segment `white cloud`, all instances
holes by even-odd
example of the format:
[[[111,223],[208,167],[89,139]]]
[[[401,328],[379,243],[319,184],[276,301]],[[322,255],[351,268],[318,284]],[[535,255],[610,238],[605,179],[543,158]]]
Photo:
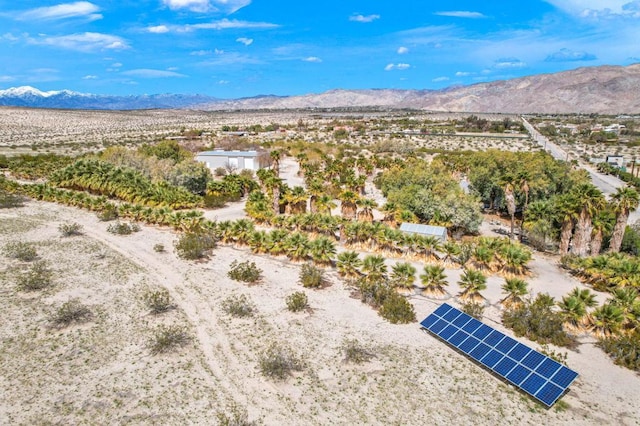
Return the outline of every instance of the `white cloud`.
[[[436,12],[433,14],[440,16],[463,18],[473,19],[486,18],[486,16],[480,12],[466,11],[444,11],[440,12]]]
[[[474,73],[468,72],[459,71],[455,73],[456,78],[457,77],[463,77],[472,75]]]
[[[236,43],[237,42],[244,44],[246,46],[248,46],[252,44],[254,40],[250,38],[242,37],[240,37],[236,39]]]
[[[628,0],[544,0],[559,9],[571,14],[580,16],[590,12],[595,13],[601,12],[599,13],[623,14],[625,10],[629,10],[636,2]]]
[[[19,40],[20,40],[20,38],[15,36],[11,33],[4,33],[0,38],[11,42],[15,42]]]
[[[527,66],[526,63],[516,58],[502,58],[494,61],[494,68],[501,69],[506,69],[523,68]]]
[[[98,79],[98,76],[94,75],[85,75],[85,76],[81,78],[84,80],[93,80]]]
[[[226,85],[230,83],[230,81],[226,80],[219,80],[217,83],[217,84],[222,85]]]
[[[322,61],[323,60],[319,58],[314,56],[309,56],[311,57],[304,58],[303,61],[315,63],[321,63]]]
[[[151,33],[155,33],[158,34],[162,33],[166,33],[170,31],[168,27],[165,25],[160,25],[156,26],[153,26],[147,27],[147,31]]]
[[[117,36],[107,34],[88,32],[69,35],[61,36],[42,37],[38,39],[29,39],[30,42],[34,44],[47,45],[62,48],[87,52],[103,50],[121,50],[129,48],[127,42],[123,39]]]
[[[210,50],[197,50],[199,51],[194,51],[190,52],[190,55],[193,56],[204,56],[211,55],[213,52]]]
[[[223,12],[231,14],[244,7],[250,4],[252,0],[162,0],[163,4],[173,10],[183,9],[187,9],[191,11],[200,13],[213,12]]]
[[[387,64],[384,69],[385,71],[398,70],[405,70],[411,67],[410,64],[402,63],[395,64],[391,63]]]
[[[102,19],[102,15],[98,13],[101,9],[92,3],[85,1],[80,1],[72,3],[67,3],[46,7],[41,7],[25,11],[17,15],[17,19],[25,21],[30,20],[55,20],[73,18],[86,18],[91,21],[95,20]]]
[[[156,27],[149,27],[154,28],[163,27],[160,32],[191,32],[197,30],[216,30],[239,29],[252,29],[256,30],[263,29],[272,29],[280,27],[280,25],[266,22],[256,22],[237,20],[230,20],[226,18],[221,20],[204,23],[180,25],[175,25],[167,26],[163,25]]]
[[[584,51],[576,51],[565,48],[563,48],[558,51],[551,54],[544,61],[551,62],[561,62],[584,61],[590,61],[598,59],[595,55]]]
[[[432,79],[432,82],[442,82],[449,81],[449,78],[444,76],[440,77],[439,77]]]
[[[112,64],[111,67],[115,68],[119,68],[123,66],[123,64],[118,62],[116,62]]]
[[[15,78],[11,76],[5,75],[0,75],[0,82],[10,82],[15,80]]]
[[[216,49],[218,48],[214,49],[214,53],[217,55],[221,55],[225,53],[225,51],[220,49]]]
[[[120,74],[130,76],[144,78],[161,78],[182,77],[186,77],[186,75],[182,74],[172,71],[163,70],[147,69],[135,69],[133,70],[125,71]]]
[[[366,16],[361,14],[355,14],[349,17],[350,22],[351,21],[363,23],[369,23],[374,21],[380,18],[380,15],[375,14],[367,15]]]
[[[208,66],[225,66],[241,64],[260,64],[264,63],[260,60],[250,56],[237,53],[227,53],[223,54],[217,54],[214,58],[200,63],[201,65]]]
[[[410,50],[406,47],[400,47],[397,49],[397,53],[400,54],[407,54],[409,51]]]

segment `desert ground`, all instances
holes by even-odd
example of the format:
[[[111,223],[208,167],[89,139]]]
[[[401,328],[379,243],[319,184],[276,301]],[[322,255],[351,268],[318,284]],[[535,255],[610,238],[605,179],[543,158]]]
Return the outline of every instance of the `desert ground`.
[[[300,266],[284,259],[252,255],[248,250],[220,245],[206,262],[180,261],[171,248],[178,235],[167,229],[143,226],[140,232],[127,236],[114,235],[91,213],[49,203],[29,201],[24,207],[0,211],[0,245],[19,240],[34,243],[40,258],[48,261],[54,272],[53,286],[41,292],[16,291],[15,278],[21,268],[19,262],[4,258],[0,270],[0,291],[3,315],[0,331],[0,418],[4,424],[215,424],[217,414],[245,410],[249,420],[265,424],[620,424],[631,425],[640,423],[640,377],[616,365],[586,336],[576,351],[568,351],[568,365],[581,374],[557,408],[547,410],[420,329],[419,324],[391,325],[351,295],[352,291],[332,270],[327,270],[331,285],[321,290],[305,290],[311,309],[295,314],[285,309],[285,296],[304,289],[297,283]],[[557,298],[580,284],[556,267],[555,257],[536,254],[530,281],[533,292],[548,292]],[[304,364],[304,369],[283,382],[264,377],[257,368],[259,355],[274,341],[291,350]],[[152,355],[147,344],[154,329],[161,324],[179,324],[187,327],[192,341],[172,353]],[[60,329],[50,327],[51,311],[70,298],[79,298],[95,314],[89,322]],[[161,315],[151,315],[140,299],[145,288],[168,288],[176,308]],[[250,286],[229,279],[227,272],[232,261],[252,260],[264,271],[261,283]],[[258,310],[252,318],[236,318],[225,314],[220,305],[228,296],[241,294],[248,296]],[[505,331],[498,322],[501,278],[492,277],[485,295],[491,305],[485,311],[485,322]],[[375,357],[362,364],[346,363],[341,349],[345,339],[356,339]],[[410,297],[420,321],[441,303],[416,294]],[[84,235],[62,238],[58,230],[60,223],[80,223]],[[217,212],[219,216],[232,217],[242,213],[238,203]],[[448,270],[451,295],[456,295],[459,270]],[[168,250],[159,254],[152,247],[162,243]]]

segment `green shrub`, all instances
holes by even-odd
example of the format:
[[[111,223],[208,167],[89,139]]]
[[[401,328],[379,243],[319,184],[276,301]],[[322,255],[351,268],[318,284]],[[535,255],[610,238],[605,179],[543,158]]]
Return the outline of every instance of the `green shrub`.
[[[17,286],[19,290],[30,291],[40,290],[49,287],[52,283],[52,273],[46,261],[38,261],[33,263],[30,269],[25,272],[19,274],[17,278]]]
[[[545,344],[540,347],[538,351],[543,354],[562,364],[567,365],[567,360],[568,356],[566,352],[556,351],[549,347],[549,345]]]
[[[119,216],[118,212],[118,208],[116,205],[112,204],[107,204],[103,210],[98,213],[97,214],[98,219],[101,221],[109,221],[116,220]]]
[[[66,327],[72,323],[82,323],[90,320],[93,316],[91,310],[77,299],[71,299],[64,303],[55,311],[50,320],[53,325],[58,328]]]
[[[576,345],[575,339],[566,333],[563,328],[564,318],[561,312],[557,312],[552,309],[555,304],[554,299],[547,294],[540,294],[533,300],[529,300],[521,304],[515,305],[510,309],[504,311],[502,317],[503,323],[505,327],[512,329],[517,336],[524,336],[531,340],[543,344],[549,343],[559,346],[571,347]]]
[[[205,207],[214,209],[215,208],[221,208],[225,206],[228,200],[228,197],[224,195],[208,194],[203,197],[203,202]]]
[[[461,305],[461,310],[467,314],[479,320],[482,320],[483,315],[485,307],[482,304],[473,302],[472,300]]]
[[[117,221],[116,223],[112,224],[107,227],[107,231],[114,234],[119,235],[129,235],[135,232],[140,232],[140,226],[136,223],[129,223]]]
[[[173,308],[172,301],[168,290],[164,288],[159,288],[155,289],[148,289],[143,293],[142,298],[145,304],[152,314],[159,314],[167,311]]]
[[[301,271],[299,277],[299,281],[303,287],[308,288],[319,288],[325,283],[323,270],[309,263],[305,263],[307,264],[302,265]]]
[[[405,324],[417,321],[416,320],[415,312],[412,304],[409,302],[402,296],[395,292],[391,291],[384,300],[380,308],[379,313],[386,320],[393,324]]]
[[[59,231],[63,237],[68,237],[82,235],[82,231],[83,227],[79,224],[74,222],[75,223],[68,223],[60,224],[58,228]]]
[[[196,233],[186,233],[181,236],[175,244],[175,251],[180,258],[188,260],[197,260],[206,257],[211,250],[215,248],[216,242],[215,236],[209,232],[200,232]]]
[[[22,207],[24,206],[25,198],[18,195],[12,194],[3,190],[0,190],[0,209],[7,208],[11,208]]]
[[[165,246],[162,244],[156,244],[153,246],[153,250],[158,253],[162,253],[165,252]]]
[[[273,343],[259,356],[259,367],[262,374],[267,377],[277,380],[283,381],[290,376],[293,371],[301,371],[304,367],[303,363],[296,357],[290,349],[282,347],[275,343]]]
[[[191,339],[186,327],[175,325],[168,325],[170,326],[161,325],[154,330],[151,338],[148,343],[149,348],[152,354],[157,354],[170,352],[189,343]]]
[[[252,316],[255,310],[255,306],[254,306],[246,295],[242,294],[243,295],[234,295],[230,296],[222,302],[222,308],[224,312],[235,317],[248,317]]]
[[[341,352],[343,353],[345,362],[360,364],[369,361],[376,356],[368,349],[358,341],[355,339],[345,339],[341,347]]]
[[[232,279],[236,281],[240,281],[248,283],[255,283],[261,279],[262,270],[258,268],[254,262],[248,261],[242,262],[238,262],[234,260],[231,264],[231,268],[228,272],[228,276]]]
[[[298,312],[303,310],[308,307],[308,298],[304,292],[296,292],[286,297],[286,304],[289,311],[294,312]]]
[[[33,245],[29,243],[18,241],[6,243],[3,249],[3,254],[7,257],[16,259],[27,262],[35,260],[37,257],[37,252]]]
[[[236,405],[234,403],[228,407],[226,412],[218,411],[216,415],[217,420],[219,426],[254,426],[258,424],[253,421],[249,421],[248,416],[247,410]]]
[[[600,340],[598,344],[613,360],[615,364],[625,367],[634,371],[640,371],[640,331],[636,330],[634,333],[617,336],[613,336]]]

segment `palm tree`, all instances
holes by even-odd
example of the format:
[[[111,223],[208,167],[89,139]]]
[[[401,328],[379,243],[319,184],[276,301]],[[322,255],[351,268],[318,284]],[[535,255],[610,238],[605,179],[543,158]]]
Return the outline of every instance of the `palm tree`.
[[[608,235],[612,231],[613,225],[613,216],[611,211],[607,208],[599,212],[593,217],[592,222],[591,254],[591,256],[595,256],[599,255],[602,248],[602,243],[605,235]]]
[[[526,248],[518,243],[505,243],[498,251],[499,257],[503,264],[503,269],[507,274],[522,275],[526,272],[528,262],[531,260],[532,256],[531,252]]]
[[[280,168],[281,152],[278,150],[272,150],[270,153],[270,157],[272,161],[272,169],[274,172],[276,177],[279,177]]]
[[[350,220],[354,219],[357,211],[357,207],[356,203],[359,198],[358,194],[350,190],[344,190],[340,193],[339,198],[341,202],[341,213],[344,218]]]
[[[268,244],[269,250],[269,254],[276,256],[280,255],[285,254],[287,246],[287,242],[286,241],[289,235],[289,232],[283,229],[275,229],[268,234],[269,240]]]
[[[252,221],[248,219],[239,219],[232,223],[232,230],[233,238],[237,245],[243,246],[248,244],[251,237],[255,230],[254,225]]]
[[[522,297],[528,293],[527,282],[521,279],[517,278],[506,278],[505,283],[502,287],[502,290],[508,295],[499,302],[506,308],[510,308],[522,305],[523,302]]]
[[[360,221],[372,223],[373,221],[373,209],[377,207],[377,203],[373,200],[368,198],[361,198],[356,201],[356,205],[362,209],[357,213],[357,219]]]
[[[369,255],[364,258],[362,266],[362,270],[364,273],[367,280],[371,282],[374,282],[387,279],[387,268],[384,257],[377,255]]]
[[[574,235],[574,243],[572,249],[572,253],[578,256],[583,257],[587,255],[588,250],[591,238],[592,226],[592,219],[598,212],[604,208],[606,202],[604,196],[600,190],[591,183],[581,183],[575,189],[575,195],[578,206],[581,206],[576,223],[576,227]]]
[[[331,240],[325,236],[321,236],[310,243],[310,251],[311,257],[314,263],[325,266],[331,265],[336,254],[336,250],[335,243]]]
[[[586,330],[587,320],[586,321],[587,315],[586,303],[578,297],[574,295],[563,296],[563,297],[561,302],[557,302],[565,319],[565,323],[564,324],[567,329],[575,333],[582,333]]]
[[[616,221],[610,243],[609,248],[610,252],[619,252],[630,212],[636,210],[640,202],[640,196],[635,189],[629,187],[617,188],[616,194],[612,194],[613,210],[616,215]]]
[[[442,250],[444,251],[445,255],[442,260],[443,264],[448,265],[452,265],[458,262],[457,257],[461,251],[460,246],[454,241],[446,241],[442,246]]]
[[[637,327],[636,320],[636,312],[637,308],[640,303],[638,299],[638,290],[631,287],[619,288],[613,291],[613,299],[611,299],[610,303],[622,309],[624,318],[623,325],[626,329],[631,329]]]
[[[306,235],[299,232],[293,232],[285,241],[285,251],[287,255],[291,260],[295,262],[299,262],[306,261],[309,255],[310,251],[310,243]]]
[[[619,307],[611,303],[605,303],[605,304],[593,311],[593,320],[594,332],[598,337],[603,338],[609,337],[618,332],[624,320],[624,311]]]
[[[407,294],[411,294],[415,280],[416,268],[409,263],[405,262],[399,262],[394,264],[392,268],[391,279],[392,284],[396,287],[397,291],[403,293]]]
[[[554,209],[558,214],[561,225],[559,250],[559,254],[562,256],[568,253],[575,222],[578,216],[578,207],[576,200],[570,194],[566,194],[555,199],[555,203]]]
[[[358,278],[361,274],[359,269],[362,265],[362,262],[358,255],[358,253],[354,251],[345,251],[338,254],[337,259],[336,266],[339,274],[344,277],[348,279],[354,279]]]
[[[511,219],[511,226],[510,237],[513,238],[514,232],[515,214],[516,208],[516,204],[514,190],[512,183],[507,183],[504,189],[505,201],[507,208],[509,214]]]
[[[458,284],[465,289],[458,295],[463,302],[482,303],[486,300],[479,292],[487,288],[485,275],[480,271],[469,269],[465,269]]]
[[[318,213],[322,214],[331,215],[331,210],[338,206],[337,205],[332,197],[326,194],[322,194],[317,197],[315,204]]]
[[[428,297],[441,298],[447,295],[447,291],[443,288],[448,285],[447,278],[444,271],[445,271],[444,267],[437,265],[424,265],[424,273],[420,275],[421,282],[424,287],[422,294]]]
[[[252,233],[248,243],[253,253],[260,254],[265,254],[269,252],[269,248],[270,244],[269,235],[265,230],[259,230]]]

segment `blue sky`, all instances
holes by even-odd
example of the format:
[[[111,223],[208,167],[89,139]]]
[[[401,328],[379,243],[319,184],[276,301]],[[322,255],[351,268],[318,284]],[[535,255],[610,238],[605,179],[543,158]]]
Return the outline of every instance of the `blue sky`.
[[[605,64],[626,65],[640,61],[640,0],[531,0],[521,1],[345,0],[303,1],[279,0],[101,0],[63,2],[40,0],[0,1],[0,88],[29,85],[45,90],[68,89],[81,92],[107,94],[200,93],[226,99],[264,94],[297,95],[336,89],[397,88],[404,89],[434,89]]]

